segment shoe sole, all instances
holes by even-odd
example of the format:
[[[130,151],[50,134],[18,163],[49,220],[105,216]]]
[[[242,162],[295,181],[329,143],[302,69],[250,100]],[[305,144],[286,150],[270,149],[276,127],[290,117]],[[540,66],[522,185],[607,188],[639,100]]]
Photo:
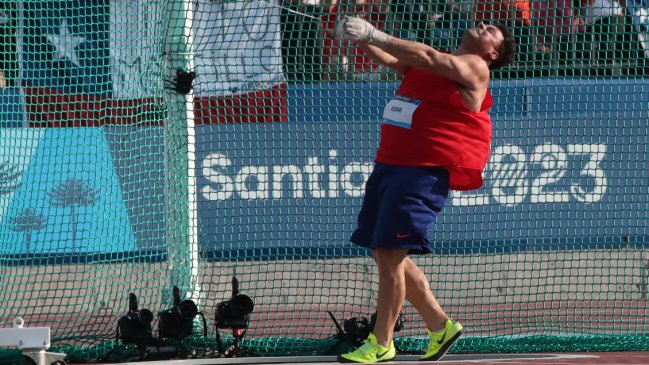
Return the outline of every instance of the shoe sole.
[[[437,361],[443,357],[449,350],[452,346],[459,338],[463,333],[463,330],[460,330],[456,335],[451,338],[444,346],[442,346],[439,352],[427,358],[420,358],[420,361]]]
[[[361,362],[360,362],[348,359],[338,355],[337,360],[340,363],[363,363]],[[385,362],[386,362],[394,360],[396,357],[395,355],[395,357],[388,359],[382,359],[377,361],[372,363]]]

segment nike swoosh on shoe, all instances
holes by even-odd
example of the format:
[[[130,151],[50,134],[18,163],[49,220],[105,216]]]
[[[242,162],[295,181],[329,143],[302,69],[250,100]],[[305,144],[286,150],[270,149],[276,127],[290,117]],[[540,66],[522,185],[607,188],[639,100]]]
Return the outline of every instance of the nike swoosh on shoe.
[[[377,351],[377,359],[379,359],[383,357],[390,352],[390,349],[389,349],[384,352],[385,353],[379,354]]]
[[[441,345],[443,343],[448,330],[448,328],[446,328],[444,333],[442,337],[440,338],[442,339],[437,340],[437,343]]]

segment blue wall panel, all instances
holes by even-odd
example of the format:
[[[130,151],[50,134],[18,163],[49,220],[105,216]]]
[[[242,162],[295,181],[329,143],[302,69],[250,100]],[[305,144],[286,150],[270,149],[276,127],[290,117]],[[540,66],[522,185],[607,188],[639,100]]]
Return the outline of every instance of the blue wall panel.
[[[530,79],[515,81],[494,81],[492,91],[496,102],[491,112],[494,126],[493,153],[485,174],[485,185],[476,191],[453,195],[432,234],[438,253],[470,253],[606,247],[634,244],[647,245],[649,174],[649,105],[648,80],[638,79],[588,79],[578,80]],[[199,215],[199,242],[208,257],[229,258],[244,252],[255,255],[345,255],[362,254],[347,243],[362,199],[363,185],[370,171],[379,136],[379,121],[384,104],[392,97],[398,84],[390,83],[363,84],[291,85],[288,90],[289,122],[278,124],[205,125],[196,127],[197,186]],[[0,199],[2,255],[24,255],[25,235],[12,229],[11,219],[34,206],[52,224],[31,236],[32,253],[52,254],[74,249],[89,257],[126,252],[164,252],[165,207],[163,129],[133,126],[54,130],[23,128],[19,89],[0,89],[0,100],[2,165],[20,167],[22,172],[17,191],[7,191]],[[48,191],[73,177],[101,190],[96,205],[79,208],[79,231],[73,241],[68,210],[47,205]],[[139,259],[138,255],[125,254],[119,257]]]

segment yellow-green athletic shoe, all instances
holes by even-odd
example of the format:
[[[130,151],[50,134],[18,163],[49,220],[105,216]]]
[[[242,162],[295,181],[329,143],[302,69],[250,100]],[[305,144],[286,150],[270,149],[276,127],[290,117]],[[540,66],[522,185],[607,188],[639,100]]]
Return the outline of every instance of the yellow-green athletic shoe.
[[[427,352],[419,359],[423,361],[437,361],[443,357],[463,333],[463,327],[458,323],[450,319],[445,322],[445,328],[436,332],[432,332],[427,329],[430,340]]]
[[[385,347],[377,343],[376,336],[372,333],[370,333],[364,344],[354,351],[344,354],[338,356],[338,361],[342,363],[372,363],[383,362],[393,360],[396,356],[396,349],[393,341],[391,341],[389,347]]]

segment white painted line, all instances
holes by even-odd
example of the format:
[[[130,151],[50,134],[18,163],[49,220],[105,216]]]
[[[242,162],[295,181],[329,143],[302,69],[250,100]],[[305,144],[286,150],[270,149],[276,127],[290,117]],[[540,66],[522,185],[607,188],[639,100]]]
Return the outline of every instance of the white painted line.
[[[180,360],[168,360],[146,361],[129,362],[116,364],[112,363],[109,365],[232,365],[236,364],[245,365],[270,364],[313,365],[329,365],[333,363],[337,363],[335,356],[296,356],[292,357],[256,357],[234,358],[223,358]],[[533,364],[534,361],[551,360],[600,358],[596,355],[568,354],[538,354],[450,354],[444,357],[440,362],[490,363],[497,362],[501,362],[505,364],[522,360]],[[383,363],[386,364],[399,364],[418,365],[431,364],[431,362],[419,361],[419,355],[398,355],[394,361]]]

